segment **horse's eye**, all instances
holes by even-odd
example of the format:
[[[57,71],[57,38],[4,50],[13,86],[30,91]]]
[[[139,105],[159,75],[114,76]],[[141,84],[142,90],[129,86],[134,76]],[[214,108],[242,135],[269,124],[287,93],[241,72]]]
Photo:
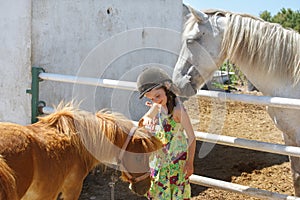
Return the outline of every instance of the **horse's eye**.
[[[187,44],[191,44],[195,41],[192,39],[187,39],[186,42]]]

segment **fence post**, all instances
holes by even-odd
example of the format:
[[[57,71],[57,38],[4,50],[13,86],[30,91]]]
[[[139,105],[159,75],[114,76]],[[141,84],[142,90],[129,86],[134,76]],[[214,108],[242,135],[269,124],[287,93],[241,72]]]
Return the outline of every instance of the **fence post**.
[[[43,68],[37,67],[32,67],[31,74],[32,74],[32,78],[31,89],[27,89],[26,92],[32,95],[31,100],[31,123],[33,123],[37,122],[37,116],[39,115],[38,104],[40,103],[39,100],[39,83],[42,79],[39,78],[39,74],[43,72],[45,72]]]

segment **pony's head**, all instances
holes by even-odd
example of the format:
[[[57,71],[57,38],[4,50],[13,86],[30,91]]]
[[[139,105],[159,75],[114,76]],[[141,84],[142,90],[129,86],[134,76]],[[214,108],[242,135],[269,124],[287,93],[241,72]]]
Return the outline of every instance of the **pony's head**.
[[[126,149],[126,152],[121,161],[121,170],[123,167],[121,179],[125,181],[130,183],[130,189],[135,193],[139,195],[143,195],[149,190],[151,185],[151,181],[149,163],[149,158],[150,154],[156,151],[162,147],[161,142],[144,128],[138,128],[135,133],[132,137]]]
[[[95,114],[100,121],[105,121],[105,124],[101,127],[106,127],[110,129],[110,131],[102,131],[106,136],[113,144],[115,151],[117,151],[117,160],[119,169],[122,173],[121,179],[126,182],[130,183],[130,187],[133,192],[139,195],[143,195],[149,190],[151,185],[151,181],[149,163],[149,157],[152,152],[156,151],[162,147],[161,142],[144,128],[135,128],[134,124],[123,116],[117,113],[110,114],[108,113],[99,112]]]
[[[205,82],[211,79],[214,72],[218,68],[220,60],[219,56],[225,23],[223,23],[225,17],[220,14],[211,16],[203,12],[197,11],[189,7],[189,12],[187,16],[182,36],[182,46],[179,57],[175,66],[173,74],[173,81],[180,91],[178,95],[183,96],[191,96],[195,94],[199,88],[203,86]]]

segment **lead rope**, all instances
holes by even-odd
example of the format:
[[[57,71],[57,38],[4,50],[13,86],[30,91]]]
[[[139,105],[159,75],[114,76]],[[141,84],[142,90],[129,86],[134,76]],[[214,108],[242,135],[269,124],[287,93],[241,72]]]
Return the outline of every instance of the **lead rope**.
[[[111,200],[115,200],[114,196],[115,186],[116,181],[117,183],[118,178],[117,169],[112,173],[111,178],[111,182],[109,182],[109,186],[111,187]]]
[[[131,138],[135,132],[138,127],[132,127],[121,150],[121,152],[118,159],[118,165],[114,171],[111,176],[111,182],[109,182],[109,186],[111,187],[111,200],[115,200],[114,195],[115,183],[117,182],[118,178],[118,174],[119,166],[121,163],[121,158],[123,157],[125,150],[127,147]]]

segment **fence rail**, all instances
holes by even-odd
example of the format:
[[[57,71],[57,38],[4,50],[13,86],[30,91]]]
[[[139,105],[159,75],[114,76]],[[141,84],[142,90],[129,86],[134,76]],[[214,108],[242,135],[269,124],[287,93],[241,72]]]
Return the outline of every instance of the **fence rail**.
[[[300,109],[300,99],[287,98],[281,97],[259,96],[250,95],[244,94],[236,94],[214,91],[202,90],[198,90],[197,96],[207,97],[219,99],[221,101],[233,101],[246,103],[251,104],[256,104],[268,106],[287,108],[296,109]],[[136,82],[127,81],[123,81],[108,79],[101,79],[86,77],[75,76],[41,72],[37,75],[40,79],[45,80],[61,82],[88,85],[113,88],[136,91]]]
[[[255,104],[267,106],[277,107],[295,109],[300,109],[300,99],[287,98],[281,97],[260,96],[249,95],[245,94],[237,94],[221,92],[213,91],[202,90],[198,90],[197,94],[198,96],[207,97],[218,99],[221,101],[233,101],[251,104]]]
[[[66,75],[57,74],[49,73],[45,73],[43,72],[39,74],[39,78],[43,80],[55,81],[58,82],[70,83],[87,85],[105,87],[110,88],[114,88],[128,90],[136,90],[136,84],[135,82],[123,81],[108,79],[101,79],[85,77]]]
[[[195,175],[194,174],[190,176],[190,182],[194,184],[203,185],[201,186],[211,187],[241,194],[255,197],[263,199],[276,200],[300,200],[300,198],[298,197],[281,194],[265,190],[250,187],[224,181],[214,179],[206,177]]]

